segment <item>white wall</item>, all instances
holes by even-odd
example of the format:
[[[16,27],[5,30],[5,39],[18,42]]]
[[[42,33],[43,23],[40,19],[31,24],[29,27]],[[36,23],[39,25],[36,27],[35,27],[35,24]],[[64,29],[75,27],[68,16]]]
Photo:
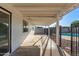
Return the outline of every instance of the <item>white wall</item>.
[[[24,41],[28,34],[28,32],[23,33],[23,26],[22,22],[23,20],[23,16],[19,13],[21,12],[19,12],[10,5],[8,4],[0,4],[0,6],[1,6],[6,9],[10,11],[11,13],[12,11],[12,36],[11,41],[12,39],[11,43],[12,41],[11,46],[12,44],[11,48],[12,46],[12,52],[20,46],[23,41]]]

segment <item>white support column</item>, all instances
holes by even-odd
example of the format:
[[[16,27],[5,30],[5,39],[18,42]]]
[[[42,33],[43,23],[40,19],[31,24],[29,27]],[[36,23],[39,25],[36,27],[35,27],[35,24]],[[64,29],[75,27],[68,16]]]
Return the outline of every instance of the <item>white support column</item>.
[[[32,27],[31,18],[29,17],[24,19],[28,19],[26,20],[30,23],[28,23],[29,31],[30,33],[32,31]]]
[[[56,26],[56,44],[59,45],[59,21],[57,21]]]
[[[29,29],[29,33],[31,30],[31,25],[30,21],[28,25]]]

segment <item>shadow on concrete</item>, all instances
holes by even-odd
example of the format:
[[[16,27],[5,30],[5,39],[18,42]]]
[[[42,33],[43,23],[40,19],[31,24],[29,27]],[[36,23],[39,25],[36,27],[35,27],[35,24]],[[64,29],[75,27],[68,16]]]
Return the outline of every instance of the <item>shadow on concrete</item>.
[[[52,56],[52,41],[50,41],[50,56]]]
[[[45,54],[46,48],[49,40],[47,40],[44,50],[42,54],[43,57]]]
[[[23,47],[18,47],[20,48],[16,49],[16,51],[15,51],[10,55],[13,56],[40,56],[40,48],[37,46],[21,46]]]
[[[38,44],[38,40],[39,42],[43,37],[42,37],[36,41],[33,45],[34,47],[37,42]]]

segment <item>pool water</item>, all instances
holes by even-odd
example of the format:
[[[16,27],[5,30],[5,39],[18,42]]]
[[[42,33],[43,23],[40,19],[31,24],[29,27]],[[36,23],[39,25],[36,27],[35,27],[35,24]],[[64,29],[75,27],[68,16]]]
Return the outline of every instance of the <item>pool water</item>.
[[[61,35],[67,36],[71,36],[71,33],[61,33]],[[79,37],[79,34],[72,34],[72,36],[77,37],[75,36]]]

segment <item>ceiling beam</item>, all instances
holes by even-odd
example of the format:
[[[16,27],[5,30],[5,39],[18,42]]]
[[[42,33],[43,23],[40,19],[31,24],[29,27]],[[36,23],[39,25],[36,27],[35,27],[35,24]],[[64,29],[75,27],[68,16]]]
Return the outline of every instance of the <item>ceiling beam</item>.
[[[31,12],[32,11],[36,11],[34,12],[38,11],[36,12],[41,11],[54,11],[52,10],[56,11],[60,11],[66,9],[68,7],[63,7],[65,6],[61,7],[14,7],[20,11]]]
[[[52,14],[23,14],[24,17],[54,17],[55,19],[56,16]]]

